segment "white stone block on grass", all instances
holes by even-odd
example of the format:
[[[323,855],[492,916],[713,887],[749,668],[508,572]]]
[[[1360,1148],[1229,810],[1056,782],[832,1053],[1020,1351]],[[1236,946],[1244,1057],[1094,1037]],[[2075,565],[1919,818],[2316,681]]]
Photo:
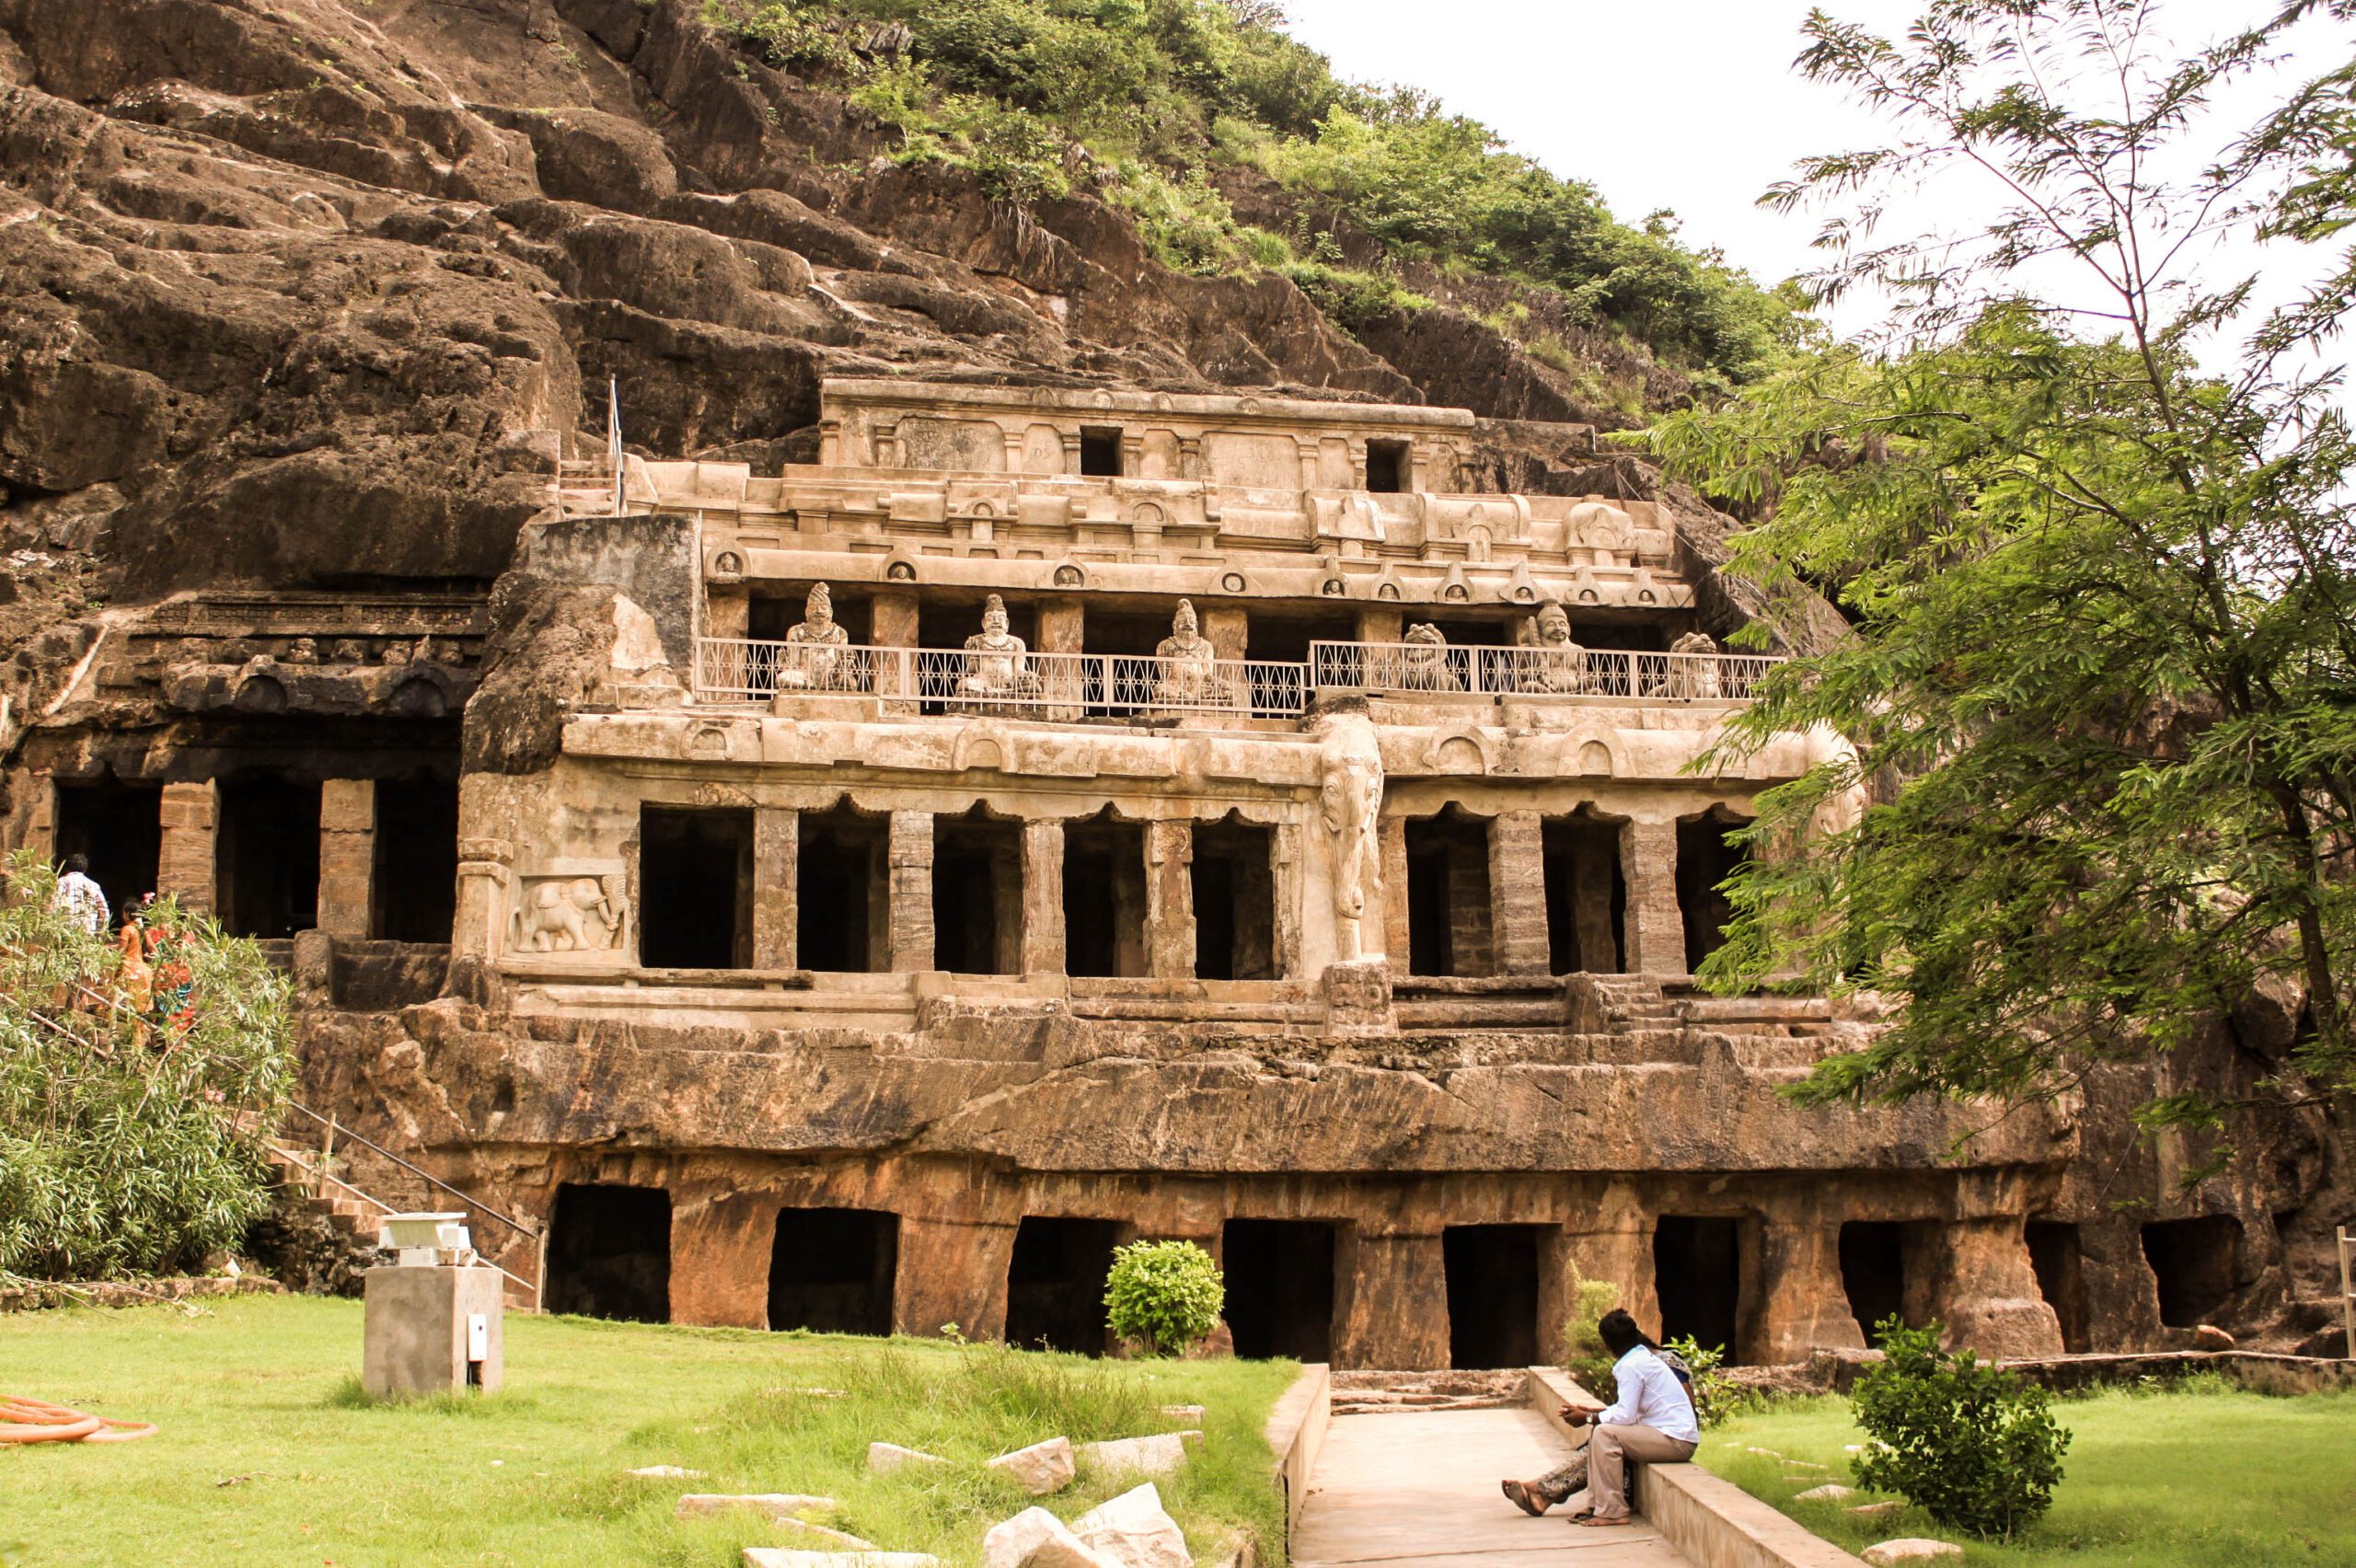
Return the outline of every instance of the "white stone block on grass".
[[[1156,1486],[1149,1482],[1109,1500],[1074,1522],[1071,1528],[1084,1544],[1116,1568],[1194,1568],[1183,1532],[1163,1508]]]
[[[1825,1483],[1797,1493],[1794,1501],[1813,1502],[1841,1502],[1854,1494],[1854,1489],[1839,1483]]]
[[[1068,1527],[1045,1509],[1034,1506],[996,1526],[984,1537],[982,1568],[1113,1568],[1107,1560],[1090,1548]]]
[[[1871,1517],[1885,1516],[1901,1511],[1907,1505],[1899,1501],[1880,1501],[1863,1505],[1853,1505],[1847,1511],[1858,1516]]]
[[[1185,1464],[1187,1445],[1182,1434],[1167,1433],[1077,1446],[1076,1453],[1080,1463],[1104,1475],[1132,1474],[1157,1477],[1173,1473]]]
[[[1192,1426],[1199,1427],[1205,1417],[1205,1407],[1199,1404],[1171,1404],[1160,1407],[1159,1413],[1167,1418],[1176,1420]]]
[[[870,1444],[867,1455],[867,1464],[870,1470],[878,1474],[889,1474],[910,1466],[944,1466],[948,1461],[938,1456],[887,1442],[876,1441]]]
[[[987,1460],[986,1468],[1004,1473],[1034,1496],[1052,1494],[1071,1483],[1077,1474],[1073,1447],[1066,1436],[1058,1435]]]
[[[1964,1555],[1962,1547],[1950,1542],[1923,1538],[1902,1538],[1877,1543],[1865,1549],[1861,1555],[1864,1561],[1877,1568],[1894,1568],[1898,1565],[1961,1560]]]
[[[755,1512],[772,1521],[791,1519],[799,1513],[830,1510],[837,1505],[834,1499],[821,1495],[791,1493],[735,1494],[690,1494],[681,1496],[675,1511],[679,1518],[716,1515],[742,1509]]]
[[[848,1552],[791,1548],[747,1547],[743,1550],[744,1568],[941,1568],[941,1560],[927,1553],[890,1551],[868,1551]]]
[[[670,1464],[658,1464],[631,1469],[628,1473],[636,1478],[670,1480],[682,1479],[703,1479],[704,1472]]]

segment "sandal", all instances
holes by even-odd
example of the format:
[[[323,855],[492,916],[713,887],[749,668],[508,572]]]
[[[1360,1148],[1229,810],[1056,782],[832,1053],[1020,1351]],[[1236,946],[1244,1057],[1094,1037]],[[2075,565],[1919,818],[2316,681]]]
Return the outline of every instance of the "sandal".
[[[1502,1493],[1525,1513],[1533,1516],[1542,1516],[1550,1505],[1533,1498],[1526,1483],[1517,1480],[1508,1479],[1500,1482]]]
[[[1624,1516],[1615,1517],[1600,1516],[1590,1514],[1579,1517],[1576,1522],[1582,1526],[1589,1528],[1618,1528],[1630,1526],[1633,1522],[1632,1517]]]

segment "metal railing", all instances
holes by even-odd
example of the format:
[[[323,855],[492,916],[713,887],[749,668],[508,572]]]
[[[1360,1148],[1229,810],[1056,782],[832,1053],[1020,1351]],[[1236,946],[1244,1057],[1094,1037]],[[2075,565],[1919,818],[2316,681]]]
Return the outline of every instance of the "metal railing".
[[[1062,720],[1195,712],[1265,718],[1298,717],[1314,690],[1530,698],[1625,698],[1673,701],[1743,701],[1781,659],[1773,656],[1417,643],[1311,642],[1307,663],[1184,659],[1100,653],[1051,653],[805,644],[741,639],[699,639],[693,691],[699,702],[748,702],[800,693],[867,695],[912,703],[931,713],[1008,713]]]

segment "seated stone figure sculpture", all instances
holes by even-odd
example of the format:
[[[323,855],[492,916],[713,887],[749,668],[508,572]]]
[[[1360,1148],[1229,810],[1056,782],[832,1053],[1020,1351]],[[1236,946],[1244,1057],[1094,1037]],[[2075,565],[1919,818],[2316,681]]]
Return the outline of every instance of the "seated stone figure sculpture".
[[[1450,663],[1445,637],[1435,625],[1422,622],[1406,629],[1403,639],[1405,647],[1401,651],[1398,686],[1402,690],[1436,692],[1463,690],[1463,682]]]
[[[830,691],[849,689],[850,668],[846,651],[849,642],[847,630],[834,620],[830,587],[823,582],[813,585],[805,600],[805,619],[789,629],[777,679],[780,689]]]
[[[1172,635],[1158,643],[1153,700],[1158,704],[1186,709],[1226,705],[1231,700],[1230,687],[1218,677],[1214,645],[1200,634],[1196,614],[1189,600],[1180,599],[1173,617]]]
[[[1521,692],[1538,694],[1573,694],[1587,690],[1589,671],[1587,651],[1575,642],[1567,614],[1558,603],[1542,605],[1531,622],[1531,641],[1516,655],[1521,668],[1517,686]]]
[[[1011,631],[1009,616],[1001,596],[992,594],[985,603],[982,631],[964,640],[964,671],[958,681],[958,695],[966,699],[986,702],[1011,702],[1037,695],[1040,682],[1029,667],[1027,643]]]
[[[1666,695],[1676,698],[1717,698],[1721,694],[1720,672],[1715,657],[1719,651],[1716,642],[1705,632],[1695,630],[1680,637],[1671,644],[1671,655],[1708,655],[1713,657],[1672,657],[1669,662]]]

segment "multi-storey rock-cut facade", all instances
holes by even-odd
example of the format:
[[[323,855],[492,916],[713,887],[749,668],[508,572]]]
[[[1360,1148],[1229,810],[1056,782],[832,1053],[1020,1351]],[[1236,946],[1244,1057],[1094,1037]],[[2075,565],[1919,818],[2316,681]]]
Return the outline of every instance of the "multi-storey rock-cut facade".
[[[2277,1266],[2230,1203],[2137,1227],[2087,1177],[2077,1102],[1992,1113],[1938,1102],[1802,1113],[1777,1092],[1874,1027],[1870,1009],[1807,996],[1706,996],[1689,978],[1724,924],[1723,882],[1758,792],[1838,755],[1837,736],[1787,735],[1738,754],[1716,746],[1774,656],[1729,649],[1734,612],[1664,502],[1486,492],[1472,414],[1418,407],[837,379],[825,384],[814,462],[758,478],[741,463],[626,459],[618,473],[560,486],[498,593],[361,637],[351,606],[175,650],[153,624],[106,678],[142,690],[151,728],[63,730],[25,751],[13,837],[55,848],[156,787],[156,880],[292,946],[308,999],[306,1093],[549,1230],[545,1246],[484,1234],[559,1307],[708,1323],[964,1333],[1102,1349],[1102,1268],[1124,1238],[1188,1237],[1221,1256],[1237,1348],[1388,1367],[1519,1365],[1553,1354],[1579,1274],[1613,1280],[1642,1320],[1765,1362],[1858,1343],[1887,1312],[1944,1319],[1959,1339],[2007,1354],[2165,1342]],[[317,851],[262,854],[260,810]],[[302,770],[282,755],[298,716],[315,740]],[[448,920],[448,950],[416,943],[418,918]],[[399,806],[438,778],[456,807]]]

